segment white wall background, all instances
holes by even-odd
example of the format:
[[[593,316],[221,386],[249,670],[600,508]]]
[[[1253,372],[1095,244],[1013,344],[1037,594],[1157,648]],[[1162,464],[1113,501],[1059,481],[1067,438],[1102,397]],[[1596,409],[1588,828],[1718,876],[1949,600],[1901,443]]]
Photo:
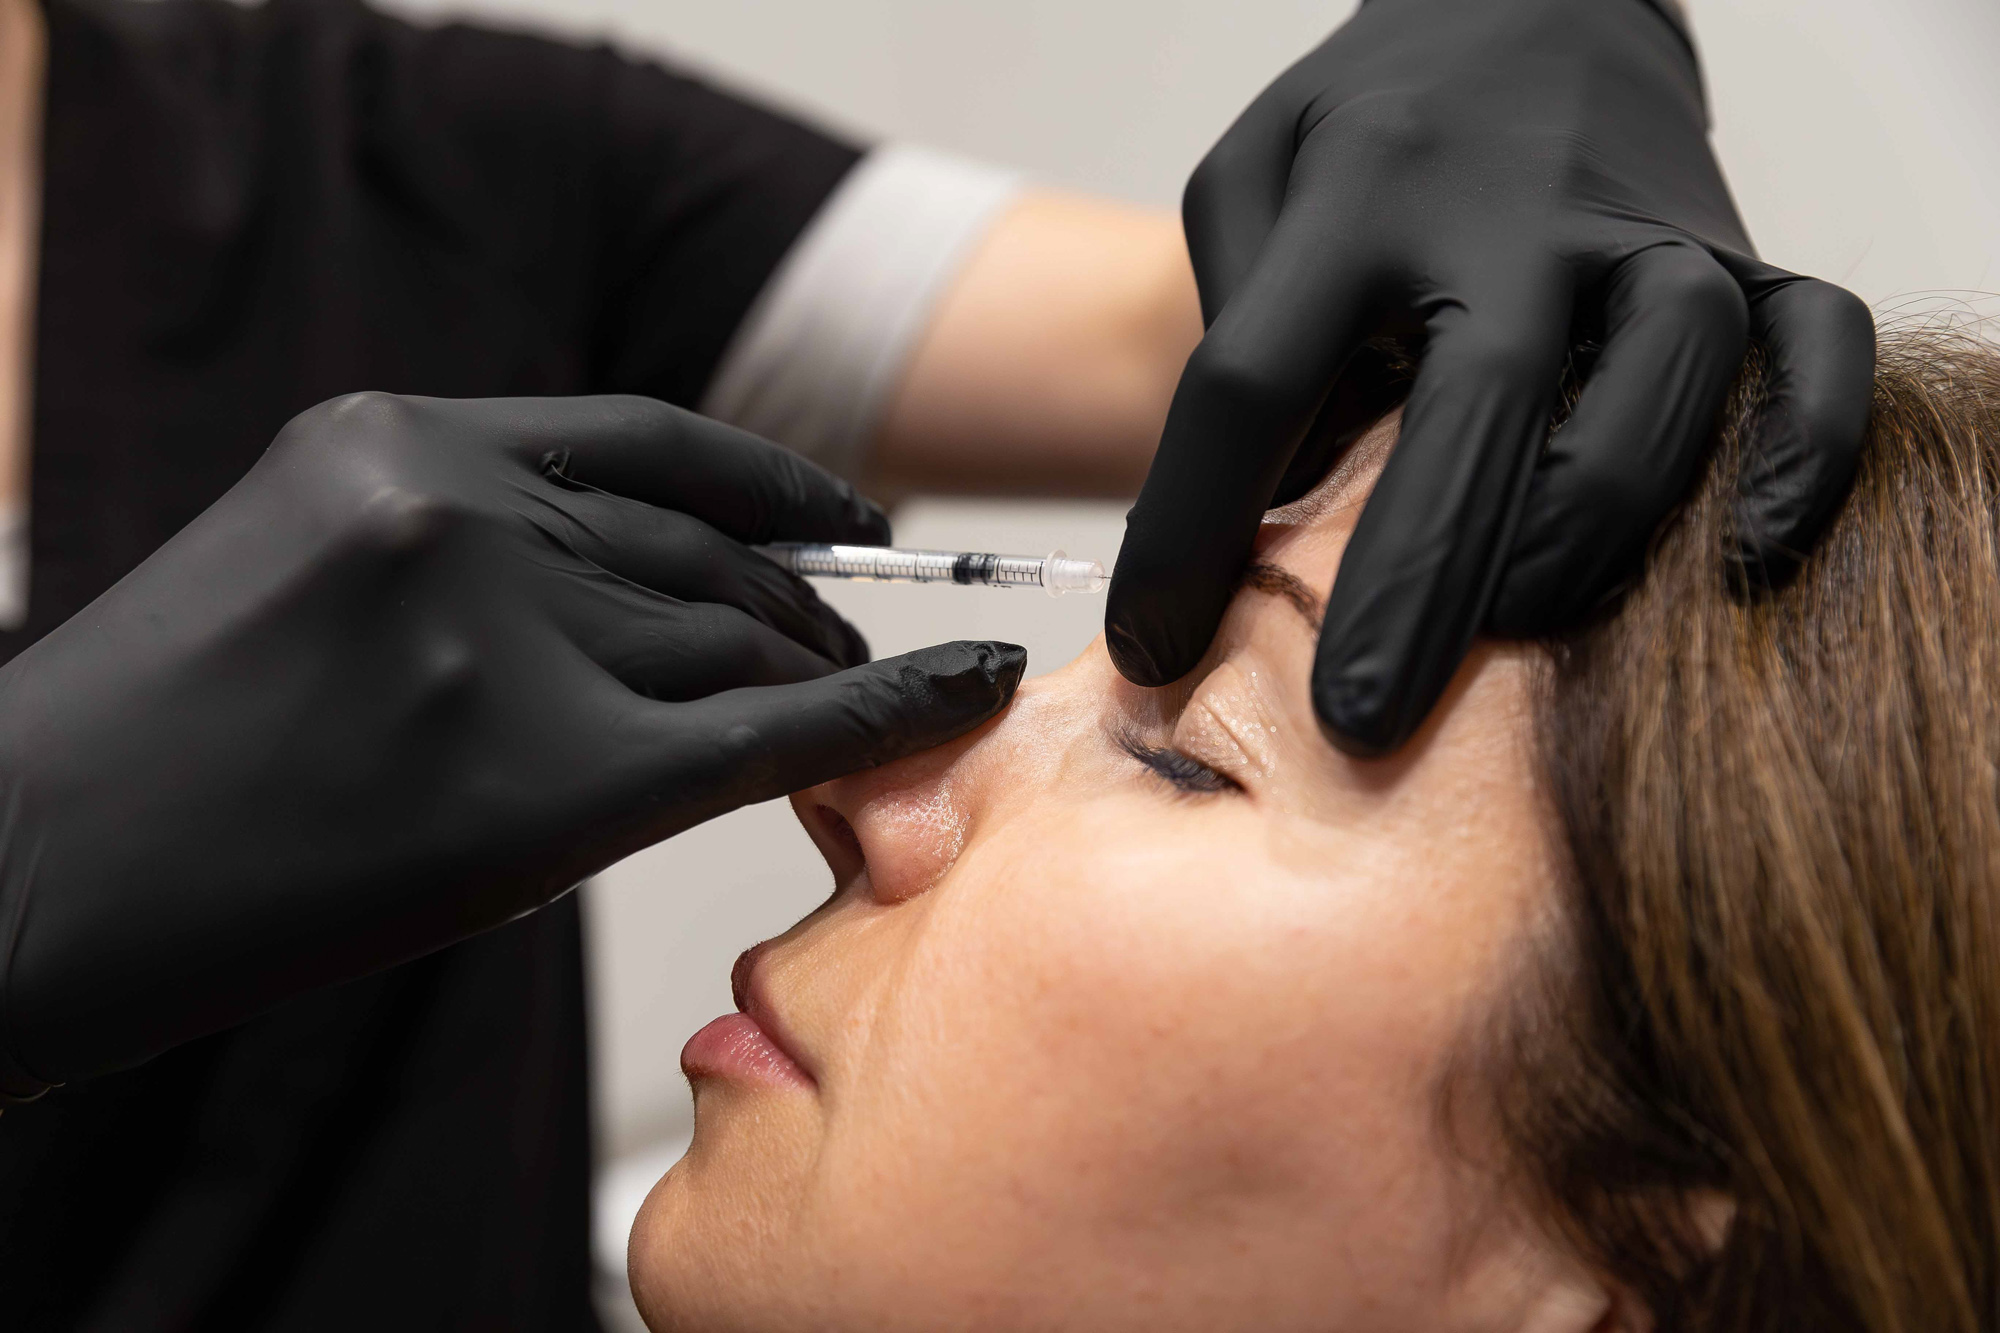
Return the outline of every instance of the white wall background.
[[[1187,171],[1247,99],[1352,10],[1352,0],[703,0],[397,0],[405,11],[450,12],[596,37],[696,66],[860,136],[907,138],[1027,168],[1047,181],[1172,207]],[[1706,58],[1719,150],[1759,247],[1774,262],[1843,282],[1880,306],[1914,294],[2000,287],[2000,2],[1980,0],[1691,0],[1694,23]],[[790,924],[824,896],[827,875],[783,804],[741,812],[639,856],[608,874],[589,892],[600,1113],[607,1155],[630,1155],[684,1133],[689,1113],[677,1051],[695,1027],[730,1008],[727,967],[739,949]],[[1090,640],[1102,602],[974,591],[849,587],[828,594],[885,653],[953,637],[1006,637],[1030,646],[1032,672],[1060,665]],[[901,541],[1041,553],[1055,546],[1109,560],[1116,550],[1121,507],[914,502],[898,517]]]

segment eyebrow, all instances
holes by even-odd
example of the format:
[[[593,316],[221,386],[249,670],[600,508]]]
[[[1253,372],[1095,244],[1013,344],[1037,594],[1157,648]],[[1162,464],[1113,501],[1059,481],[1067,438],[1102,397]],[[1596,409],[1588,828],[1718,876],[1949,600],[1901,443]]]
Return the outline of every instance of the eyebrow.
[[[1302,579],[1281,566],[1263,561],[1254,561],[1246,566],[1237,583],[1238,591],[1248,589],[1277,597],[1292,607],[1316,635],[1321,630],[1325,607],[1324,601]]]

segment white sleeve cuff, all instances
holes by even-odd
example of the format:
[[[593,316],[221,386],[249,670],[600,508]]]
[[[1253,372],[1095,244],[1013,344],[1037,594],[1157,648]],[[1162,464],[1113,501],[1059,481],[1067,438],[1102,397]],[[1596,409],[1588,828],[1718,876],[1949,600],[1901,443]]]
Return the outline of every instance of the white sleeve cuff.
[[[16,630],[25,623],[28,606],[29,546],[28,541],[27,506],[22,501],[0,506],[0,630]]]
[[[729,344],[699,409],[705,414],[782,443],[836,472],[854,477],[913,349],[939,301],[977,241],[1022,187],[1018,175],[915,146],[889,145],[872,151],[844,179],[775,269]]]

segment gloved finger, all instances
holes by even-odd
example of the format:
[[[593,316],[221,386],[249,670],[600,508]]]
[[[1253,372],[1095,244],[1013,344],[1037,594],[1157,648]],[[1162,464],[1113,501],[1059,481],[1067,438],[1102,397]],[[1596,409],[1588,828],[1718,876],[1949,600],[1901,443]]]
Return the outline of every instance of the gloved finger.
[[[1251,271],[1281,213],[1294,154],[1294,138],[1282,103],[1268,92],[1251,104],[1195,168],[1184,191],[1182,205],[1184,230],[1201,301],[1204,325],[1212,324]]]
[[[670,787],[681,810],[691,810],[690,825],[743,805],[771,799],[943,744],[997,715],[1010,701],[1026,667],[1026,651],[1014,644],[954,641],[792,686],[732,691],[658,711],[660,722],[676,739],[658,748],[669,766],[651,779]],[[687,745],[689,736],[701,737],[702,745]]]
[[[1601,603],[1637,570],[1655,528],[1689,489],[1746,348],[1748,312],[1741,288],[1705,250],[1671,242],[1644,250],[1620,264],[1607,278],[1604,299],[1604,348],[1566,425],[1556,434],[1535,471],[1487,627],[1497,633],[1530,638],[1571,626]]]
[[[607,575],[573,582],[552,615],[578,649],[633,692],[658,701],[686,701],[738,688],[790,684],[838,672],[842,666],[731,606],[705,602],[688,602],[655,593]]]
[[[1271,499],[1274,508],[1303,497],[1325,480],[1349,449],[1406,399],[1416,366],[1389,338],[1372,338],[1358,348],[1339,373],[1315,419],[1296,450]]]
[[[560,517],[550,524],[552,535],[591,563],[651,590],[687,602],[713,602],[733,607],[844,668],[868,661],[868,646],[859,632],[828,606],[807,583],[697,518],[580,486],[560,495],[551,506]]]
[[[1873,398],[1876,333],[1871,311],[1858,297],[1832,284],[1790,273],[1756,261],[1725,255],[1722,259],[1742,282],[1750,303],[1750,336],[1765,347],[1769,358],[1768,384],[1754,443],[1740,470],[1735,514],[1736,542],[1728,557],[1740,586],[1756,590],[1782,586],[1788,581],[1848,493],[1857,468]]]
[[[1420,726],[1457,668],[1475,632],[1484,623],[1536,457],[1542,447],[1568,334],[1571,295],[1567,270],[1551,264],[1505,266],[1508,290],[1446,306],[1430,320],[1431,336],[1393,449],[1345,551],[1328,604],[1313,671],[1314,706],[1341,749],[1372,757],[1397,749]]]
[[[1328,217],[1318,209],[1285,212],[1250,274],[1192,354],[1180,380],[1156,456],[1128,522],[1107,600],[1106,639],[1114,663],[1127,678],[1144,686],[1164,686],[1192,669],[1206,651],[1279,480],[1329,387],[1367,328],[1371,274],[1324,243]]]
[[[782,540],[886,544],[890,535],[884,512],[842,479],[763,438],[655,400],[636,396],[608,395],[567,399],[495,400],[509,415],[516,437],[565,476],[608,492],[694,515],[746,545]]]

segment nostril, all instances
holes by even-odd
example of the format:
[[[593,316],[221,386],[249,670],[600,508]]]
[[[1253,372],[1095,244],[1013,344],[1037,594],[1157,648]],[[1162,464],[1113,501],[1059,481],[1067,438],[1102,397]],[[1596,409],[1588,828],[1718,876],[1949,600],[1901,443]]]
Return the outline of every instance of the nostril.
[[[816,808],[830,837],[840,846],[858,860],[865,859],[860,840],[850,823],[839,813],[830,807],[822,805]]]
[[[860,838],[848,820],[837,811],[827,805],[816,805],[813,812],[826,842],[837,856],[830,855],[837,888],[851,882],[866,866],[866,857]]]

